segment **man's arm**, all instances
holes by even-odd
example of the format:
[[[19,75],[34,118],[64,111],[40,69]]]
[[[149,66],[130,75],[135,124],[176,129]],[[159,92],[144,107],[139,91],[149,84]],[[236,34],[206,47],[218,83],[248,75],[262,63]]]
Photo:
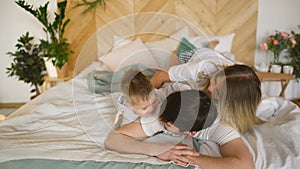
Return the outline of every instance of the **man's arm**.
[[[253,169],[255,168],[254,164],[253,159],[248,149],[245,145],[240,138],[238,138],[233,140],[226,143],[220,147],[220,152],[221,150],[222,157],[211,157],[203,155],[198,156],[200,157],[195,157],[189,156],[188,158],[196,162],[196,166],[197,164],[200,168],[207,169],[236,169],[234,168],[241,169],[239,168],[246,169]]]
[[[160,144],[147,142],[143,142],[141,139],[147,137],[143,130],[140,123],[136,122],[132,122],[125,126],[111,133],[106,140],[105,143],[106,148],[112,150],[122,153],[127,153],[142,154],[151,156],[155,156],[162,160],[169,161],[173,161],[181,165],[185,165],[189,163],[193,163],[193,160],[187,158],[185,155],[194,156],[199,156],[199,154],[189,147],[185,145],[173,143],[164,144]]]

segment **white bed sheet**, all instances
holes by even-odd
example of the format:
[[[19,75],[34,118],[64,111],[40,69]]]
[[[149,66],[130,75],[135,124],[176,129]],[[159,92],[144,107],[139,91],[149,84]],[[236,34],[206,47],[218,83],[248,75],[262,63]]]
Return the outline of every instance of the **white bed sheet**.
[[[111,95],[97,95],[90,92],[87,85],[86,77],[91,70],[99,69],[99,62],[95,62],[86,69],[71,81],[60,84],[48,90],[37,98],[26,104],[8,117],[5,121],[0,122],[0,162],[11,160],[34,158],[52,159],[75,160],[115,161],[132,162],[145,162],[153,164],[164,164],[168,163],[155,158],[142,155],[124,154],[108,151],[104,149],[104,141],[111,130],[116,111]]]
[[[300,164],[300,109],[295,104],[288,100],[278,97],[268,97],[263,99],[259,107],[257,112],[257,116],[264,120],[268,122],[262,125],[256,126],[251,127],[250,131],[246,132],[242,137],[244,142],[249,149],[255,161],[256,168],[261,169],[269,168],[270,169],[284,169],[291,168],[289,169],[299,168]]]
[[[122,154],[110,151],[104,150],[104,141],[111,130],[116,111],[112,97],[115,94],[98,95],[93,93],[88,89],[87,80],[88,73],[95,69],[99,69],[99,62],[94,62],[71,81],[57,85],[22,107],[12,114],[4,121],[0,122],[0,162],[12,160],[34,158],[52,159],[75,160],[81,161],[86,160],[92,160],[97,161],[143,162],[153,164],[165,164],[167,163],[156,158],[143,155],[127,154]],[[260,108],[259,116],[270,122],[262,126],[253,127],[251,131],[243,135],[243,139],[248,146],[255,160],[256,168],[297,168],[300,164],[300,109],[289,101],[277,98],[269,98],[265,100],[265,106],[271,106],[267,108]],[[218,147],[213,144],[208,143],[202,146],[200,152],[206,154],[219,156]]]

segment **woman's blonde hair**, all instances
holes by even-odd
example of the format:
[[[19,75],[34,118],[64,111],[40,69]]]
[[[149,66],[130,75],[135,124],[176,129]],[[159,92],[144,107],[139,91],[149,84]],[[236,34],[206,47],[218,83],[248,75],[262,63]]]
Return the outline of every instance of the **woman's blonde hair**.
[[[137,69],[131,69],[126,72],[122,80],[121,85],[121,89],[122,91],[132,104],[136,104],[135,103],[136,100],[133,100],[133,97],[138,97],[144,100],[147,100],[154,88],[151,82],[150,83],[150,79],[139,70]]]
[[[259,79],[253,69],[245,65],[233,65],[227,67],[222,70],[217,72],[212,78],[212,79],[218,86],[215,92],[217,92],[218,103],[217,107],[219,112],[221,113],[221,121],[225,124],[229,125],[236,129],[242,133],[248,130],[251,125],[258,125],[264,122],[256,116],[256,111],[257,107],[261,100],[261,83]]]

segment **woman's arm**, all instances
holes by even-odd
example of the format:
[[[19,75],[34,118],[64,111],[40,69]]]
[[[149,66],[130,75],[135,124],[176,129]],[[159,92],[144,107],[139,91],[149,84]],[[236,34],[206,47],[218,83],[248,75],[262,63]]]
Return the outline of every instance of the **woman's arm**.
[[[248,149],[239,137],[235,139],[226,143],[220,147],[220,152],[221,150],[222,157],[211,157],[203,155],[198,156],[200,157],[195,157],[189,156],[188,158],[194,161],[200,168],[207,169],[236,169],[234,168],[241,169],[253,169],[255,168],[253,159]]]

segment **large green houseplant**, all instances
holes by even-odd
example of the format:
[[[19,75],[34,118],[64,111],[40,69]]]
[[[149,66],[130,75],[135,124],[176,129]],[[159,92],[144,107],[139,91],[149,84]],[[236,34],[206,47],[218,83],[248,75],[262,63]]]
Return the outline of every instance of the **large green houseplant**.
[[[75,6],[75,7],[79,7],[84,6],[87,8],[81,13],[83,14],[88,13],[86,12],[92,11],[94,14],[97,8],[98,9],[100,7],[104,7],[104,9],[106,4],[105,0],[82,0],[78,2],[77,2]]]
[[[44,62],[42,55],[42,51],[40,45],[36,44],[33,43],[34,37],[29,36],[29,32],[27,32],[27,33],[21,36],[18,40],[18,42],[15,46],[17,51],[13,52],[8,52],[7,54],[12,57],[13,57],[13,60],[10,66],[6,68],[7,70],[8,77],[12,77],[14,76],[18,77],[18,80],[31,84],[34,88],[31,92],[35,92],[35,94],[32,98],[40,94],[39,86],[42,85],[43,81],[43,77],[45,74],[45,70],[46,70]]]
[[[46,33],[46,39],[40,39],[40,45],[43,51],[46,58],[51,59],[54,65],[61,69],[69,59],[69,55],[74,52],[70,49],[70,45],[67,40],[64,36],[65,28],[71,19],[65,19],[65,12],[67,1],[58,2],[57,4],[58,10],[55,14],[54,22],[50,22],[48,7],[49,1],[44,5],[42,5],[35,9],[34,6],[27,3],[23,0],[19,0],[15,1],[20,7],[24,9],[30,13],[42,23],[44,32]]]
[[[289,57],[291,61],[290,60],[290,64],[294,67],[294,72],[297,83],[298,82],[300,78],[300,33],[295,33],[297,32],[292,31],[292,34],[296,42],[295,46],[294,48],[290,48],[288,51]]]

